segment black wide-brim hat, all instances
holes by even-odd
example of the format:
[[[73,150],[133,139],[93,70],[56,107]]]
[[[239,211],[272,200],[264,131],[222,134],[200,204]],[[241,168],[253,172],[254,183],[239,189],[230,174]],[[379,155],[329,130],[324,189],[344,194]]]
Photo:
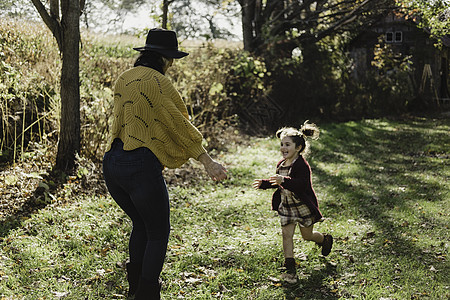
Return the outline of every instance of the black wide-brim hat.
[[[151,51],[159,53],[164,56],[170,58],[180,58],[184,57],[188,55],[188,53],[178,50],[178,43],[176,34],[174,31],[163,29],[157,28],[149,30],[146,40],[146,43],[144,47],[133,48],[134,50],[141,51]]]

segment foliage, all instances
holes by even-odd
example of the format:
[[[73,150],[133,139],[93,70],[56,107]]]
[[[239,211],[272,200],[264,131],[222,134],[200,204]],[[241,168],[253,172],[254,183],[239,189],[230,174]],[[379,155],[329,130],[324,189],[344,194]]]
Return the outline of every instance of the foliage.
[[[352,56],[347,53],[352,36],[346,35],[337,36],[324,38],[319,42],[295,49],[291,57],[263,60],[271,75],[265,78],[264,85],[266,89],[270,87],[270,95],[284,110],[284,124],[300,125],[299,119],[312,117],[336,120],[358,119],[362,117],[379,117],[385,115],[396,115],[412,111],[417,109],[415,77],[417,74],[412,55],[401,54],[393,45],[384,43],[382,39],[371,48],[366,49],[372,62],[362,77],[355,78],[354,62]],[[420,55],[416,52],[416,62]],[[431,104],[428,109],[432,108]]]
[[[4,18],[0,23],[0,38],[2,42],[0,46],[2,83],[0,87],[2,114],[2,133],[1,142],[2,160],[13,160],[20,157],[30,150],[35,142],[45,143],[54,142],[58,132],[60,103],[58,90],[59,86],[58,79],[60,75],[61,61],[51,34],[44,26],[31,23],[25,25]],[[93,158],[100,158],[102,153],[107,133],[107,113],[110,109],[112,84],[119,74],[131,65],[135,51],[128,45],[121,45],[126,39],[119,40],[110,38],[99,41],[94,40],[99,37],[86,34],[82,42],[83,47],[81,53],[81,113],[83,121],[81,132],[83,139],[83,155]]]
[[[367,70],[366,79],[355,81],[351,73],[351,69],[352,65],[350,61],[344,61],[339,64],[335,63],[330,63],[341,70],[340,74],[336,79],[342,81],[334,87],[338,87],[333,94],[337,96],[335,102],[333,111],[334,119],[338,118],[349,119],[361,117],[379,117],[385,115],[398,115],[408,112],[411,108],[411,102],[414,98],[413,84],[411,80],[414,74],[414,67],[410,56],[405,56],[393,50],[392,45],[384,43],[381,38],[379,43],[374,46],[373,51],[374,54],[371,63],[372,67]]]
[[[231,49],[219,49],[214,47],[210,42],[190,51],[188,59],[178,60],[168,72],[168,75],[172,80],[180,92],[188,107],[194,124],[202,126],[210,126],[217,121],[229,115],[227,109],[226,102],[230,100],[226,93],[224,84],[226,83],[229,76],[232,65],[232,58],[236,51]]]
[[[57,89],[58,65],[59,59],[54,42],[46,29],[31,23],[25,24],[13,22],[3,18],[0,22],[0,53],[1,61],[0,66],[1,70],[0,75],[1,80],[0,87],[1,129],[0,157],[2,161],[21,157],[27,150],[29,141],[39,141],[45,143],[52,136],[58,114],[56,103],[58,102]]]
[[[324,38],[345,32],[356,32],[379,17],[380,13],[392,8],[393,0],[374,1],[376,0],[356,1],[337,0],[333,1],[286,1],[238,0],[242,8],[244,49],[261,56],[289,57],[293,49],[299,46],[304,46],[319,41]]]
[[[373,75],[370,77],[373,79],[369,85],[370,90],[374,91],[373,100],[378,102],[368,106],[378,114],[384,111],[389,110],[395,113],[400,113],[406,110],[408,103],[414,96],[414,92],[412,89],[411,77],[413,76],[413,69],[411,60],[411,56],[405,56],[395,53],[388,44],[376,44],[374,51],[374,56],[372,64],[376,69],[372,71]],[[370,86],[371,83],[376,86]]]
[[[442,46],[442,41],[440,38],[449,34],[450,22],[450,8],[449,10],[450,1],[446,0],[437,0],[433,1],[421,0],[397,0],[398,5],[402,8],[403,13],[418,23],[420,27],[429,31],[432,37],[436,38],[438,46]]]
[[[264,178],[271,175],[280,156],[278,140],[271,138],[249,138],[243,146],[233,145],[219,156],[229,170],[230,178],[219,185],[206,180],[207,174],[187,172],[186,178],[193,181],[187,186],[170,185],[172,231],[162,277],[164,282],[162,292],[163,299],[287,299],[449,299],[448,224],[450,202],[449,170],[446,164],[449,157],[448,133],[450,126],[449,119],[412,118],[404,120],[373,119],[356,122],[321,124],[321,138],[311,144],[311,154],[308,159],[312,168],[313,182],[325,220],[314,227],[319,231],[333,234],[335,241],[331,254],[324,259],[314,243],[302,241],[297,230],[295,242],[299,281],[292,285],[283,283],[279,278],[283,257],[279,221],[270,208],[271,191],[253,190],[250,185],[254,178]],[[6,231],[0,230],[0,297],[8,299],[40,299],[118,299],[125,298],[127,287],[124,263],[127,258],[127,244],[131,223],[111,198],[97,193],[81,194],[84,171],[63,186],[64,192],[53,196],[49,206],[29,216],[16,220],[16,225]],[[1,179],[2,188],[9,189]],[[9,224],[3,221],[1,229]]]
[[[169,10],[170,14],[170,18],[169,27],[177,32],[178,36],[183,38],[198,39],[203,39],[208,41],[216,39],[230,39],[234,37],[225,24],[229,24],[233,25],[236,21],[239,10],[235,1],[225,0],[176,0],[171,2]]]
[[[234,58],[233,64],[231,67],[232,75],[228,82],[228,94],[234,99],[235,107],[238,111],[245,112],[249,104],[257,100],[259,96],[269,93],[268,89],[270,89],[270,80],[269,80],[271,73],[267,69],[263,59],[253,56],[249,53],[244,51],[236,54]]]
[[[247,52],[241,52],[236,58],[234,63],[232,67],[234,74],[244,90],[250,90],[255,89],[260,90],[264,89],[264,85],[265,81],[264,78],[272,74],[268,71],[265,64],[263,60],[256,58],[252,56]],[[242,92],[240,95],[236,94],[237,97],[242,96]],[[254,94],[254,92],[250,94]]]
[[[347,59],[333,40],[325,39],[320,42],[304,47],[301,52],[301,59],[298,57],[277,59],[272,62],[272,68],[273,96],[286,111],[285,122],[289,122],[293,125],[301,124],[300,120],[314,116],[328,118],[333,113],[338,113],[334,106],[342,100],[341,96],[342,92],[339,90],[344,83],[343,79],[348,63]]]
[[[378,116],[386,112],[405,112],[410,91],[408,79],[409,63],[392,55],[388,47],[380,44],[371,81],[364,84],[355,84],[350,75],[351,63],[343,51],[347,36],[338,37],[323,38],[320,42],[297,49],[298,55],[293,57],[270,60],[241,51],[230,42],[224,46],[216,46],[211,43],[196,44],[185,41],[180,45],[191,54],[186,59],[178,60],[167,74],[180,92],[188,106],[193,122],[206,137],[208,150],[222,149],[227,142],[223,138],[225,132],[234,130],[230,125],[247,126],[248,106],[265,95],[270,95],[286,112],[281,125],[279,119],[272,125],[276,127],[290,123],[294,125],[304,118],[316,117],[338,119]],[[2,123],[4,127],[2,138],[2,160],[12,160],[32,150],[31,144],[49,139],[53,142],[57,136],[59,121],[59,111],[58,80],[61,64],[50,33],[42,26],[19,26],[16,22],[4,20],[1,27],[2,83]],[[104,36],[83,32],[80,55],[81,127],[81,154],[96,161],[100,160],[105,149],[108,133],[108,120],[111,112],[113,84],[118,75],[132,65],[137,54],[132,48],[142,43],[142,39],[130,36]]]
[[[230,95],[228,85],[233,75],[232,70],[235,58],[238,54],[239,50],[234,48],[217,48],[211,43],[205,43],[198,47],[191,47],[189,51],[189,56],[185,59],[177,60],[174,64],[168,71],[167,76],[170,77],[175,86],[180,92],[188,108],[192,123],[203,133],[207,143],[205,146],[210,150],[214,149],[218,150],[223,149],[226,142],[224,138],[224,132],[232,129],[238,122],[236,115],[238,111],[236,101],[232,95]]]
[[[57,137],[54,133],[58,131],[59,113],[58,79],[60,72],[61,62],[50,33],[41,25],[32,24],[34,33],[29,26],[20,26],[14,21],[4,21],[1,31],[2,37],[2,75],[2,123],[4,127],[2,139],[2,157],[6,160],[13,160],[26,152],[29,142],[35,142],[51,136]],[[112,91],[114,82],[121,72],[132,66],[138,53],[131,48],[142,43],[141,39],[124,36],[103,36],[83,32],[80,52],[81,134],[81,155],[97,161],[101,159],[104,152],[108,135],[108,121],[112,108]],[[235,112],[231,98],[228,94],[227,80],[232,76],[232,64],[238,50],[231,48],[218,49],[207,43],[204,47],[191,47],[189,59],[178,61],[170,71],[168,75],[182,94],[189,106],[193,121],[203,131],[209,143],[208,148],[223,147],[224,141],[213,132],[220,126],[226,132],[227,126],[236,122]],[[33,134],[21,144],[22,128]],[[26,122],[22,122],[25,115]],[[23,106],[27,108],[24,113]],[[38,131],[40,136],[35,136]]]
[[[62,60],[61,66],[60,89],[60,125],[58,143],[58,149],[56,157],[55,170],[65,172],[74,170],[75,165],[76,155],[80,150],[80,93],[79,82],[80,82],[79,71],[80,16],[83,12],[85,1],[75,1],[69,2],[56,0],[52,0],[44,4],[39,0],[31,0],[42,20],[51,32],[57,43]]]
[[[102,157],[106,149],[106,143],[108,139],[109,130],[109,118],[112,112],[113,86],[116,79],[122,72],[131,67],[136,56],[136,51],[133,50],[128,40],[124,38],[104,37],[85,33],[83,40],[83,50],[80,57],[81,97],[81,111],[82,125],[81,130],[82,156],[88,157],[95,161],[99,161]]]
[[[120,32],[119,28],[122,28],[123,22],[127,14],[135,12],[139,10],[149,10],[151,11],[155,1],[150,1],[150,2],[143,0],[91,0],[86,2],[81,21],[86,28],[98,31],[109,32]]]
[[[0,16],[16,17],[23,18],[31,18],[36,17],[35,12],[29,0],[1,0],[0,3]]]

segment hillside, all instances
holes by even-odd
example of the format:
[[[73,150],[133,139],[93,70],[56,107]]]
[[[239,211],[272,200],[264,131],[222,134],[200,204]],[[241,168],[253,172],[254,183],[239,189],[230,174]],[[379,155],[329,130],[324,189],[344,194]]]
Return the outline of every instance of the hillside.
[[[279,278],[282,256],[279,220],[270,209],[270,191],[252,190],[252,179],[270,176],[279,157],[278,141],[272,138],[247,137],[246,143],[229,143],[226,152],[217,153],[217,158],[227,166],[230,178],[219,185],[208,180],[198,164],[192,162],[165,177],[179,179],[169,183],[172,230],[167,258],[162,277],[164,281],[162,293],[164,299],[439,299],[449,298],[448,221],[450,213],[449,119],[408,118],[404,120],[368,120],[356,122],[321,124],[321,138],[313,143],[309,159],[313,172],[313,182],[326,220],[316,226],[318,230],[331,233],[335,238],[335,245],[330,256],[323,258],[314,243],[305,243],[298,234],[295,242],[299,282],[293,285],[283,283]],[[81,172],[79,177],[71,178],[57,194],[46,193],[49,199],[47,206],[19,218],[2,219],[0,242],[0,295],[5,299],[100,299],[123,299],[127,289],[124,266],[130,221],[106,193],[86,193],[85,182],[90,180],[88,172]],[[17,187],[19,183],[6,185],[1,190]]]
[[[289,299],[448,299],[450,265],[448,261],[450,201],[450,139],[450,118],[441,112],[424,116],[407,115],[342,122],[314,120],[322,130],[320,140],[313,141],[309,160],[313,174],[313,182],[325,220],[316,226],[318,230],[333,234],[336,242],[332,252],[326,259],[313,243],[306,243],[297,234],[295,242],[299,282],[291,285],[279,280],[280,268],[283,262],[279,221],[270,207],[271,192],[251,189],[253,179],[271,176],[279,157],[279,142],[270,130],[253,136],[244,133],[242,124],[235,114],[236,101],[229,92],[243,83],[261,84],[250,76],[258,65],[257,78],[264,66],[239,55],[239,48],[217,48],[209,44],[201,47],[188,43],[191,59],[176,64],[169,75],[185,99],[193,115],[192,119],[205,136],[205,145],[214,157],[225,164],[230,178],[219,185],[210,181],[199,163],[191,161],[179,169],[164,171],[170,194],[172,231],[166,263],[162,274],[164,299]],[[39,24],[21,24],[3,18],[0,22],[0,106],[2,114],[0,156],[0,299],[124,299],[127,291],[124,266],[126,259],[130,222],[106,191],[101,172],[101,160],[107,138],[113,84],[116,77],[132,64],[136,53],[130,49],[140,40],[132,37],[102,37],[87,34],[83,35],[81,63],[82,149],[75,174],[56,174],[52,172],[55,156],[59,122],[58,109],[59,101],[58,86],[60,59],[49,31]],[[245,82],[229,70],[245,71]]]

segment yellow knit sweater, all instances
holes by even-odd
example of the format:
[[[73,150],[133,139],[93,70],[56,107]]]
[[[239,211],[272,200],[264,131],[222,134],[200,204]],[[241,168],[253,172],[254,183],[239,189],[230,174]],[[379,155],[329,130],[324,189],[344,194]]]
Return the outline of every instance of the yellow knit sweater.
[[[141,147],[147,147],[154,153],[163,165],[169,168],[178,168],[190,158],[197,158],[206,151],[202,145],[203,136],[190,122],[186,107],[178,92],[166,77],[154,69],[142,66],[138,66],[122,73],[116,82],[114,92],[114,106],[112,131],[109,143],[108,151],[111,147],[112,141],[116,138],[120,138],[124,144],[124,150],[131,150]]]

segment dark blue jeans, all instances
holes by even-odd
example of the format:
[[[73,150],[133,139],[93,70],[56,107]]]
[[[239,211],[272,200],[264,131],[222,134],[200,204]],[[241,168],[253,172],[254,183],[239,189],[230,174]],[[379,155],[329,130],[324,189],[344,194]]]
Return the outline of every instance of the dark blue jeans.
[[[111,150],[104,155],[103,164],[104,177],[109,191],[112,197],[131,219],[133,226],[129,243],[130,262],[142,265],[142,276],[151,282],[157,282],[162,269],[166,253],[170,229],[169,212],[169,199],[166,184],[162,174],[162,165],[154,154],[147,148],[140,148],[130,151],[124,151],[122,142],[117,138],[113,143]]]

